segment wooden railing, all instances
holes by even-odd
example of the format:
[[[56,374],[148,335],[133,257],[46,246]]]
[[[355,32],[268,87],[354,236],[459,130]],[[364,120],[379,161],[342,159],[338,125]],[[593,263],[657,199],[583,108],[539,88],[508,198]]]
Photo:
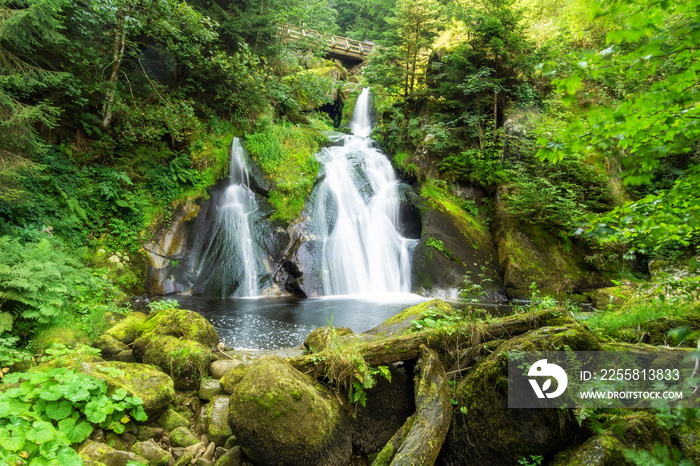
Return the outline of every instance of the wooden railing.
[[[334,35],[327,35],[311,29],[307,29],[289,25],[284,26],[279,26],[278,29],[284,36],[296,40],[300,40],[304,38],[317,39],[322,39],[326,45],[326,50],[329,54],[333,54],[354,59],[364,60],[376,45],[370,42],[355,40],[340,36]]]

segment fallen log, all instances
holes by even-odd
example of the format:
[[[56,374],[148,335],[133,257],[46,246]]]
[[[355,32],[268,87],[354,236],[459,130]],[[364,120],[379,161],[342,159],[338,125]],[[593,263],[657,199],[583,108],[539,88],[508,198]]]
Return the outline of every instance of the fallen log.
[[[397,432],[377,456],[371,466],[382,466],[388,464],[392,466],[406,466],[419,465],[432,466],[436,460],[448,432],[452,417],[452,409],[450,399],[450,390],[445,372],[436,352],[422,345],[420,349],[421,356],[418,363],[415,384],[415,399],[416,411]]]
[[[493,323],[469,323],[459,326],[434,329],[368,342],[359,342],[351,343],[368,366],[387,365],[396,362],[417,359],[420,355],[420,347],[423,345],[433,350],[442,351],[446,349],[475,345],[501,338],[519,335],[536,328],[552,325],[560,325],[573,322],[570,318],[561,316],[560,312],[542,311],[536,313],[520,314],[507,317]],[[300,371],[315,377],[323,377],[330,358],[334,357],[333,347],[318,353],[290,358],[289,362]]]

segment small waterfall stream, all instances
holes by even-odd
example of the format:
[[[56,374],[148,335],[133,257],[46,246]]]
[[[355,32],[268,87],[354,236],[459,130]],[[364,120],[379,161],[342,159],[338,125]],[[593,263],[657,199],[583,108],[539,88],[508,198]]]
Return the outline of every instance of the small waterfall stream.
[[[206,239],[202,241],[201,248],[193,252],[195,257],[193,270],[193,293],[224,298],[235,297],[257,297],[260,293],[261,271],[265,271],[264,254],[253,238],[253,229],[258,208],[253,191],[250,189],[249,176],[246,154],[238,138],[233,138],[229,176],[229,183],[217,202],[214,220]]]
[[[312,210],[312,228],[316,236],[322,244],[321,271],[324,295],[370,294],[389,293],[409,293],[411,288],[411,254],[418,240],[403,237],[399,231],[399,183],[389,161],[384,154],[372,147],[372,141],[368,137],[372,129],[369,115],[370,103],[369,88],[365,88],[360,96],[356,105],[351,125],[353,135],[344,137],[343,145],[323,149],[318,156],[326,176],[316,190]]]

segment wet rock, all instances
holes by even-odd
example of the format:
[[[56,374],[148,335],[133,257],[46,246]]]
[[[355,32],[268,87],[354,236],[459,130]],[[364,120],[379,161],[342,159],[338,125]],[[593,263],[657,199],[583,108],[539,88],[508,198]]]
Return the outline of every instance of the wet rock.
[[[223,392],[221,388],[219,380],[215,378],[203,378],[200,383],[198,395],[200,399],[205,400],[212,400],[216,396],[222,394]],[[214,364],[212,362],[212,367]]]
[[[179,447],[183,447],[187,448],[200,443],[199,438],[186,427],[178,427],[171,432],[170,435],[171,442],[174,446]]]
[[[158,420],[158,425],[168,431],[172,431],[179,427],[185,427],[189,428],[191,424],[189,420],[184,417],[184,416],[173,409],[169,407],[160,417]]]
[[[131,451],[139,455],[148,460],[151,466],[166,466],[172,459],[172,455],[159,447],[151,438],[149,440],[137,443],[132,446]]]
[[[143,407],[149,417],[155,417],[164,411],[174,398],[174,385],[172,379],[160,370],[150,365],[134,363],[112,362],[95,362],[78,364],[77,369],[84,373],[96,377],[105,381],[110,392],[123,387],[131,396],[139,396],[143,401]]]
[[[229,371],[242,363],[241,361],[232,359],[226,360],[217,360],[212,362],[210,366],[210,372],[212,377],[216,379],[220,379]]]
[[[209,439],[218,446],[223,446],[228,438],[232,435],[231,428],[228,421],[229,397],[224,395],[220,395],[213,398],[211,402],[206,406],[207,414],[207,419],[206,432]]]
[[[228,418],[233,432],[246,449],[246,453],[257,463],[287,465],[298,464],[311,465],[347,465],[351,452],[351,441],[342,409],[332,394],[324,387],[300,373],[286,361],[278,357],[270,356],[258,359],[241,370],[235,369],[237,381],[232,384]]]

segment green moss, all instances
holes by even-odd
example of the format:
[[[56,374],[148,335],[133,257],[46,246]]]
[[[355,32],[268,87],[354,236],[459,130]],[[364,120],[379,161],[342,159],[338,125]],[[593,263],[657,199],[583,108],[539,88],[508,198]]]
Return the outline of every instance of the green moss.
[[[213,355],[210,349],[195,341],[189,340],[182,340],[169,335],[151,337],[143,351],[141,358],[143,363],[159,366],[174,379],[176,388],[185,389],[195,389],[199,384],[199,380],[208,373],[209,365],[213,359]]]
[[[212,325],[203,317],[195,312],[184,309],[163,309],[152,313],[148,317],[141,327],[142,335],[139,339],[148,338],[152,335],[169,335],[181,339],[185,339],[192,340],[209,347],[215,346],[219,340],[218,335]],[[139,346],[136,342],[134,346]]]
[[[141,327],[147,318],[145,314],[141,312],[134,312],[109,329],[105,333],[113,337],[117,340],[125,344],[129,344],[135,341],[139,337],[142,332]]]

